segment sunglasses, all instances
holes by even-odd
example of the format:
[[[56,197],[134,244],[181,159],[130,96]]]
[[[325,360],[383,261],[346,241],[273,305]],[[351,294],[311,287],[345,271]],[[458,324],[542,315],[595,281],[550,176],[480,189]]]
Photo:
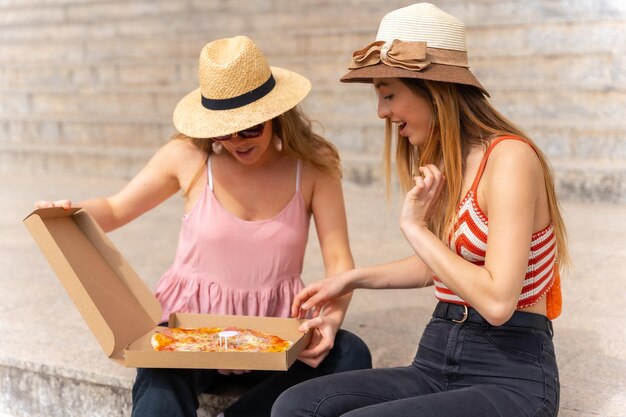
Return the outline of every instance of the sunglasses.
[[[209,138],[215,141],[226,141],[231,139],[235,135],[236,135],[243,139],[249,139],[256,138],[262,135],[264,131],[265,123],[266,122],[259,124],[243,130],[230,134]]]

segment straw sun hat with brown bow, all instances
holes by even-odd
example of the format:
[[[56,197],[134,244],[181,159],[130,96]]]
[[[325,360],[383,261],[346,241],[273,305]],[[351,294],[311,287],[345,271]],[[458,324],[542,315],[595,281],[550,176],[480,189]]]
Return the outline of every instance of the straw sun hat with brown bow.
[[[298,74],[288,70],[276,67],[270,67],[261,51],[247,36],[237,36],[232,38],[217,40],[209,43],[202,49],[199,60],[199,75],[200,87],[187,95],[177,104],[173,116],[174,124],[178,131],[188,136],[196,138],[211,138],[236,132],[269,120],[293,108],[304,99],[311,89],[309,80]]]
[[[472,85],[480,89],[484,94],[489,95],[469,69],[464,23],[429,3],[418,3],[389,12],[382,18],[375,41],[364,48],[354,52],[349,72],[340,79],[344,82],[356,82],[371,83],[373,78],[415,78]]]

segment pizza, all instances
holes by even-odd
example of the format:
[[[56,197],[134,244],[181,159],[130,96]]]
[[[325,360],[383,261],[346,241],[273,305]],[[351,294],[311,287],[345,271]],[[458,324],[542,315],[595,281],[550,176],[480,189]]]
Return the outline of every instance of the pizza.
[[[161,328],[152,335],[151,342],[154,351],[214,352],[283,352],[291,347],[292,342],[270,334],[250,329],[233,327],[201,327],[197,328]]]

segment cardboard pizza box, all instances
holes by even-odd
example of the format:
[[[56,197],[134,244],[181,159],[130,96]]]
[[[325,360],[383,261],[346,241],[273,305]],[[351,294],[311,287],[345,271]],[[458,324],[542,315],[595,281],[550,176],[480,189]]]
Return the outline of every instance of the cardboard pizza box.
[[[76,306],[108,357],[113,360],[128,367],[181,368],[263,370],[287,370],[310,341],[310,332],[304,334],[296,330],[302,321],[298,319],[175,313],[170,315],[169,327],[234,327],[248,328],[274,334],[292,342],[292,346],[285,352],[261,353],[226,352],[178,352],[154,351],[150,343],[151,336],[157,330],[162,311],[159,303],[150,290],[88,213],[78,208],[67,210],[59,208],[33,210],[23,221]]]

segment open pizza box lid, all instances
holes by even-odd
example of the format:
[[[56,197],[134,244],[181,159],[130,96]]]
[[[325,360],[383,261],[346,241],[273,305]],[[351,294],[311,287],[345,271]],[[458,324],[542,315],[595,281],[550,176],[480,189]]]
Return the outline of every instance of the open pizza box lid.
[[[108,357],[117,362],[129,367],[232,369],[259,370],[287,370],[310,340],[310,332],[304,334],[296,330],[302,320],[245,316],[225,316],[201,314],[171,314],[169,322],[170,327],[233,327],[248,328],[276,335],[292,342],[292,346],[285,352],[261,353],[226,352],[184,352],[154,351],[150,342],[151,336],[157,329],[162,313],[160,305],[150,290],[93,219],[85,210],[77,209],[48,208],[35,210],[24,219],[25,224],[61,282]]]

